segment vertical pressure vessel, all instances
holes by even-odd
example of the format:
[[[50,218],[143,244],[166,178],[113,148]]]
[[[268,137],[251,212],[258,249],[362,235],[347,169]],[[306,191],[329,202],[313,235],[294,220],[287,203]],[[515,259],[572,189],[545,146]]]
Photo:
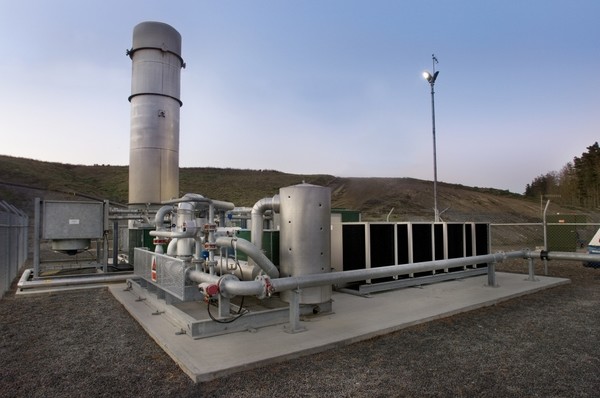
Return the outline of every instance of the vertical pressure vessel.
[[[280,221],[281,225],[280,238],[280,276],[285,277],[331,272],[330,250],[331,244],[331,192],[329,188],[304,183],[280,189]],[[328,303],[331,299],[332,289],[330,284],[329,286],[305,288],[300,292],[300,304],[317,304]],[[282,292],[282,297],[285,301],[289,301],[290,292]]]
[[[129,201],[130,205],[143,204],[156,204],[179,196],[179,129],[181,100],[180,99],[180,70],[186,66],[181,56],[181,35],[171,26],[158,22],[142,22],[134,27],[132,48],[127,52],[132,61],[132,80],[130,101],[131,108],[129,179]]]

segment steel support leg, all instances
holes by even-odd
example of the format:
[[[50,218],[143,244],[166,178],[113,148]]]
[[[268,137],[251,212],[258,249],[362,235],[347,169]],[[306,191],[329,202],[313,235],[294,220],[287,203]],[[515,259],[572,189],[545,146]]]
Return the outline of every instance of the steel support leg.
[[[488,263],[488,281],[487,286],[492,287],[498,287],[496,280],[495,266],[496,264],[495,262],[492,262]]]
[[[224,295],[219,295],[218,306],[218,317],[221,319],[230,317],[230,313],[231,305],[230,299],[223,296]]]
[[[307,329],[300,325],[300,289],[295,289],[291,291],[289,307],[289,325],[286,325],[284,328],[287,333],[296,333],[301,332]]]
[[[533,258],[529,258],[528,260],[528,264],[529,276],[527,280],[530,281],[537,281],[539,280],[535,277],[534,262]]]

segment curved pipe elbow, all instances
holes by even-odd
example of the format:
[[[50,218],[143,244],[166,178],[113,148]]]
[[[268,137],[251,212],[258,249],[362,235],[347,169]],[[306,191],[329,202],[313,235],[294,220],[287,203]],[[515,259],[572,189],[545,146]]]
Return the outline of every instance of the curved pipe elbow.
[[[245,239],[237,238],[219,237],[216,241],[217,246],[222,247],[237,248],[246,254],[271,278],[279,278],[279,272],[275,265],[266,257],[264,253],[253,244]]]
[[[268,277],[260,277],[253,281],[241,281],[233,275],[229,274],[220,277],[216,275],[211,275],[204,272],[193,270],[189,270],[187,275],[189,279],[197,283],[205,283],[217,285],[219,293],[226,297],[230,298],[236,296],[256,296],[261,299],[269,296],[272,292],[270,280]]]
[[[164,230],[163,224],[164,222],[164,217],[173,210],[173,207],[169,205],[165,205],[160,208],[156,213],[154,222],[156,230]]]
[[[262,248],[262,242],[263,220],[264,215],[267,210],[272,210],[275,212],[279,212],[280,206],[280,198],[278,194],[270,198],[264,198],[255,203],[251,211],[251,230],[252,236],[251,240],[254,245],[260,249]]]

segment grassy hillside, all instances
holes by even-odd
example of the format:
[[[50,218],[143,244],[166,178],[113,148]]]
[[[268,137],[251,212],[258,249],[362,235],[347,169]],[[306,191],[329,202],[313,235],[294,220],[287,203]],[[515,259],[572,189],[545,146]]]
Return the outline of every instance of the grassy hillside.
[[[332,206],[360,210],[363,214],[363,219],[384,221],[392,209],[390,221],[406,221],[431,220],[433,216],[432,182],[408,178],[342,178],[329,175],[298,175],[269,170],[250,170],[207,168],[181,168],[180,173],[180,195],[191,192],[215,199],[230,201],[239,206],[252,206],[257,200],[277,194],[279,188],[303,182],[330,187],[332,191]],[[103,165],[85,166],[46,162],[0,155],[0,198],[30,212],[33,197],[49,199],[82,198],[108,199],[116,203],[128,203],[128,167]],[[520,222],[540,220],[540,203],[506,191],[466,187],[454,184],[438,183],[438,206],[445,221],[487,221]]]

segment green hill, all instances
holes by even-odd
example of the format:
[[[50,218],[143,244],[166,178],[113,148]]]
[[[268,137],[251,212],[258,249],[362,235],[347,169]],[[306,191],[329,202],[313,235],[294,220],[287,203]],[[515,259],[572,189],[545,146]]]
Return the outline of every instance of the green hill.
[[[210,168],[180,168],[180,195],[190,192],[198,193],[210,198],[234,202],[236,206],[251,206],[262,197],[270,197],[278,193],[279,188],[304,182],[329,187],[332,191],[332,207],[346,208],[361,211],[365,220],[385,221],[391,210],[390,221],[431,221],[433,217],[433,191],[432,182],[409,178],[344,178],[327,175],[299,175],[270,170],[250,170]],[[114,203],[126,204],[128,199],[128,167],[103,165],[88,166],[46,162],[0,155],[0,198],[31,213],[33,198],[40,197],[46,199],[107,199]],[[454,184],[438,183],[438,205],[445,221],[474,221],[535,222],[540,220],[540,203],[524,196],[490,188],[473,188]]]

